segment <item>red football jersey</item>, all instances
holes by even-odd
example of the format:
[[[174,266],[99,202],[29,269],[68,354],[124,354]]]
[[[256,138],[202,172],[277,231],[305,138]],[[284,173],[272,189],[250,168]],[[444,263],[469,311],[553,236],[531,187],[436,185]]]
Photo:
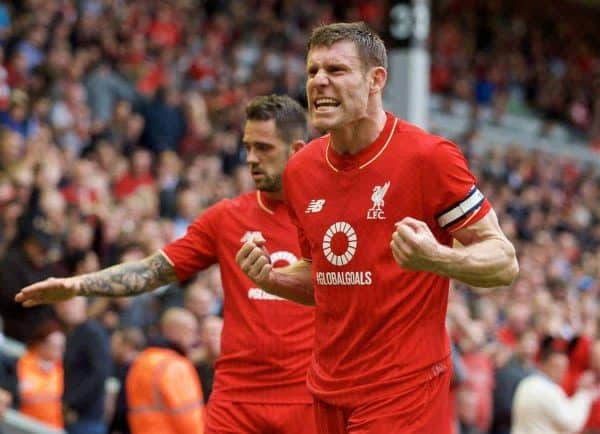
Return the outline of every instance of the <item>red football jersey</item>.
[[[259,403],[311,403],[312,399],[306,387],[306,373],[312,351],[314,335],[314,309],[273,296],[256,287],[240,268],[234,259],[243,242],[260,233],[264,238],[274,266],[286,266],[296,261],[300,253],[295,230],[283,201],[270,201],[259,192],[245,194],[233,200],[224,200],[207,210],[191,224],[185,236],[166,246],[163,251],[172,262],[179,279],[184,281],[198,271],[218,262],[220,266],[224,296],[224,326],[221,339],[221,354],[216,363],[212,399]]]
[[[417,128],[388,114],[386,124],[376,141],[355,155],[340,155],[330,147],[328,135],[314,140],[290,160],[284,174],[284,186],[291,215],[298,228],[303,259],[312,260],[312,274],[316,303],[315,355],[308,374],[309,389],[321,400],[340,406],[360,405],[374,396],[398,394],[432,378],[449,367],[450,349],[445,326],[449,279],[432,273],[410,271],[402,268],[394,261],[390,245],[396,222],[407,216],[425,221],[441,244],[451,246],[453,231],[480,220],[491,208],[479,190],[462,154],[454,144]]]

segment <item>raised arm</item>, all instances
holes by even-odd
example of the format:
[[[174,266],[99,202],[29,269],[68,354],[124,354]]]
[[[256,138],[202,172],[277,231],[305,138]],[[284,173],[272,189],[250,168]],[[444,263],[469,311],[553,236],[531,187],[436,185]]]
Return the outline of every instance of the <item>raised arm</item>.
[[[503,233],[499,225],[495,212],[491,209],[484,218],[468,227],[457,230],[453,235],[455,239],[459,241],[462,245],[452,248],[439,244],[425,223],[411,218],[406,218],[399,222],[392,238],[391,246],[394,257],[401,266],[410,269],[428,271],[455,279],[476,287],[490,287],[505,286],[511,284],[518,275],[519,268],[514,247]]]
[[[312,274],[312,264],[308,261],[304,260],[300,260],[289,266],[274,269],[267,253],[263,247],[264,240],[254,240],[245,243],[236,255],[236,260],[246,275],[262,289],[270,293],[290,300],[301,304],[310,305],[315,305],[314,294],[311,278]]]
[[[120,297],[137,295],[176,281],[177,279],[173,266],[162,252],[158,251],[142,260],[122,263],[96,272],[68,278],[50,278],[33,284],[24,288],[16,295],[15,300],[27,307],[65,300],[75,296],[97,296]]]

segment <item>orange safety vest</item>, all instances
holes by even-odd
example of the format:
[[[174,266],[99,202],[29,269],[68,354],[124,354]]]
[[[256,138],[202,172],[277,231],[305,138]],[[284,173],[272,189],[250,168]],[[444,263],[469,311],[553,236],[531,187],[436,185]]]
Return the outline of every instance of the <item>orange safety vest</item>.
[[[64,423],[62,413],[62,402],[64,374],[61,361],[53,363],[41,360],[39,356],[33,351],[27,350],[17,362],[17,372],[20,401],[20,411],[25,414],[37,420],[57,428],[64,428]],[[48,368],[43,368],[45,363]]]
[[[128,411],[128,418],[132,434],[204,434],[203,397],[197,372],[189,360],[170,349],[152,347],[143,351],[133,363],[126,378],[126,384]]]

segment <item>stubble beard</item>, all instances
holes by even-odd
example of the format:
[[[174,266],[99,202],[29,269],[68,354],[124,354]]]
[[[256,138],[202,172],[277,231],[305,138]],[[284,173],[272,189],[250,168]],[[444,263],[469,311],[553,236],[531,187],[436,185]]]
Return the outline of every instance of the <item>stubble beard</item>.
[[[279,175],[273,178],[266,176],[264,180],[255,183],[256,189],[263,192],[280,192],[282,189],[282,177],[283,176]]]

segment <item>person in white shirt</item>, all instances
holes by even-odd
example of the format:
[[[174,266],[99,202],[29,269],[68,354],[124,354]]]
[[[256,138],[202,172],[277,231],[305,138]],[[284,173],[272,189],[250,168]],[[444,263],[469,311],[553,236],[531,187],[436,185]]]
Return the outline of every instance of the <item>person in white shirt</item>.
[[[510,434],[568,434],[580,432],[587,420],[592,401],[598,396],[598,390],[593,381],[593,377],[584,374],[576,392],[570,399],[559,385],[566,371],[568,364],[568,359],[565,349],[561,348],[560,341],[551,337],[547,337],[543,340],[540,351],[540,358],[539,371],[523,379],[517,388],[512,407],[512,417],[513,425]]]

